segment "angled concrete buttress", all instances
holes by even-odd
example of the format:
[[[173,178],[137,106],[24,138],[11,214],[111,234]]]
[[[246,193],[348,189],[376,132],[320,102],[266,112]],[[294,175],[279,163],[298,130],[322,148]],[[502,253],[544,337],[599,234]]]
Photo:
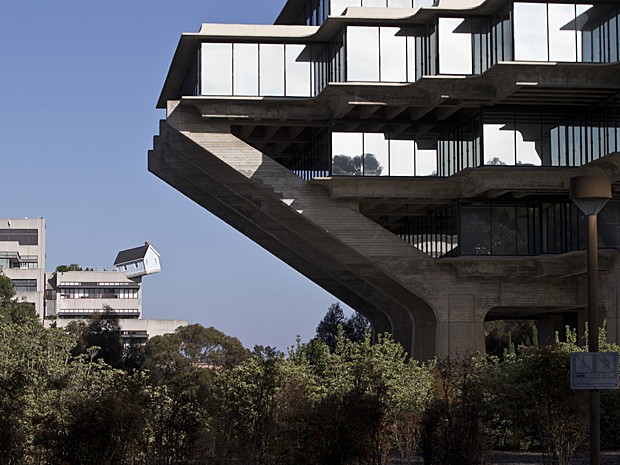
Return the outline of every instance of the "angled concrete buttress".
[[[150,171],[369,319],[376,333],[389,332],[417,359],[485,351],[484,321],[507,319],[535,319],[541,344],[552,340],[568,326],[583,331],[587,304],[584,220],[568,197],[571,178],[587,175],[605,176],[612,181],[613,196],[599,216],[601,314],[606,320],[609,340],[620,341],[620,79],[620,42],[606,43],[591,31],[613,29],[620,19],[620,5],[607,1],[551,3],[566,16],[561,30],[553,20],[538,32],[540,44],[525,48],[528,18],[543,4],[508,0],[399,0],[397,9],[387,0],[384,8],[346,7],[342,1],[289,0],[274,25],[203,25],[198,33],[182,35],[157,106],[167,110],[148,160]],[[569,46],[556,51],[557,37],[575,34]]]

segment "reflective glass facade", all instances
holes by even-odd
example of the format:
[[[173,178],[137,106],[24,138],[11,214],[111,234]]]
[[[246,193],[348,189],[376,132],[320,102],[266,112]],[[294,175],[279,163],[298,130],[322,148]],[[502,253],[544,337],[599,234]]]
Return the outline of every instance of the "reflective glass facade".
[[[332,161],[331,174],[335,176],[428,176],[437,174],[437,157],[435,148],[428,149],[414,140],[400,139],[389,133],[347,132],[331,132],[331,147]]]
[[[480,74],[499,62],[506,61],[576,62],[609,63],[618,61],[620,56],[619,36],[620,8],[612,4],[594,5],[587,4],[514,2],[487,18],[440,17],[427,26],[347,26],[327,44],[202,43],[200,53],[200,65],[194,65],[187,76],[199,75],[197,87],[189,78],[182,89],[185,94],[223,96],[275,96],[308,97],[317,95],[330,82],[412,82],[424,76]],[[409,7],[410,0],[332,0],[331,4],[323,0],[314,0],[307,3],[309,19],[302,24],[321,24],[330,11],[342,11],[350,6]],[[433,2],[421,2],[427,7]]]
[[[433,0],[308,0],[301,9],[294,24],[318,26],[322,24],[326,20],[328,16],[339,16],[343,14],[348,7],[370,7],[393,8],[410,8],[429,7],[433,5]]]
[[[312,66],[309,58],[305,59],[302,54],[307,47],[302,44],[269,44],[247,43],[203,43],[201,47],[200,84],[200,94],[215,96],[271,96],[308,97],[312,96]]]
[[[586,249],[586,218],[571,201],[553,202],[509,203],[501,202],[472,203],[463,201],[448,207],[440,209],[423,218],[413,218],[396,233],[402,238],[432,257],[489,255],[502,256],[527,256],[545,254],[559,254]],[[599,248],[620,249],[620,200],[611,200],[599,215]]]

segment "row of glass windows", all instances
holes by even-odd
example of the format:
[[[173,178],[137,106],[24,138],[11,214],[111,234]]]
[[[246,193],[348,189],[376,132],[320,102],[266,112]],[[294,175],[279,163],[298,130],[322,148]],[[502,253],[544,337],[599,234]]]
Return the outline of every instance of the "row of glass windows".
[[[7,258],[0,258],[0,269],[4,268],[5,269],[13,268],[14,269],[38,269],[38,264],[36,261],[32,262],[20,262],[16,260]]]
[[[7,228],[5,229],[0,229],[0,242],[18,242],[21,246],[34,245],[38,245],[38,229],[15,229]]]
[[[389,133],[333,132],[331,136],[332,170],[332,175],[337,176],[428,176],[437,174],[437,161],[436,150],[423,148],[414,140],[393,139]]]
[[[108,288],[102,289],[93,288],[95,289],[76,289],[73,288],[69,289],[58,289],[57,294],[58,298],[63,299],[138,299],[138,290],[136,289]]]
[[[448,74],[467,75],[481,73],[500,61],[614,62],[619,60],[619,43],[620,8],[598,6],[569,3],[534,3],[517,2],[487,19],[438,18],[436,22],[423,28],[348,26],[333,43],[311,46],[300,44],[207,43],[201,44],[200,91],[201,95],[310,97],[317,94],[330,82],[412,82],[425,75]]]
[[[438,175],[449,176],[464,169],[484,165],[536,166],[581,166],[611,153],[620,151],[620,105],[616,103],[582,116],[572,117],[562,122],[551,122],[545,119],[543,114],[526,114],[486,111],[481,119],[477,118],[463,123],[454,128],[442,132],[438,141]]]
[[[571,201],[552,203],[544,202],[507,204],[497,203],[475,204],[459,203],[439,210],[426,217],[419,219],[414,218],[396,234],[432,257],[467,255],[497,255],[510,256],[548,254],[557,254],[586,249],[586,221],[584,216]],[[611,200],[599,215],[599,248],[620,248],[620,200]]]
[[[408,8],[429,7],[433,5],[433,0],[330,0],[307,0],[300,12],[295,24],[310,25],[320,25],[326,20],[329,15],[336,16],[342,15],[348,7],[367,7],[400,8]]]
[[[465,169],[488,165],[529,166],[581,166],[611,153],[620,152],[620,101],[587,114],[567,117],[564,121],[550,118],[540,113],[519,113],[488,110],[458,124],[442,124],[437,132],[420,134],[413,131],[399,132],[388,130],[379,133],[366,130],[348,131],[345,124],[335,125],[319,134],[285,166],[306,180],[319,176],[450,176]]]
[[[36,279],[11,279],[11,282],[16,293],[20,293],[27,292],[37,292],[37,283]]]
[[[310,60],[303,61],[302,53],[306,47],[301,44],[202,43],[201,48],[201,91],[202,95],[243,96],[280,96],[307,97],[312,95],[312,68]]]

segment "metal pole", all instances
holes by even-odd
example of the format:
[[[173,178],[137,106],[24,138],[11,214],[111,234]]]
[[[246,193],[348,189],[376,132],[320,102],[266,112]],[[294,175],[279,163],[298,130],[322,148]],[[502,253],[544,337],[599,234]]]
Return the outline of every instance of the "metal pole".
[[[599,336],[598,305],[598,253],[597,230],[597,214],[587,215],[588,228],[587,266],[588,282],[588,348],[589,352],[599,352],[599,346],[598,340]],[[597,390],[590,390],[590,465],[600,465],[600,392]]]

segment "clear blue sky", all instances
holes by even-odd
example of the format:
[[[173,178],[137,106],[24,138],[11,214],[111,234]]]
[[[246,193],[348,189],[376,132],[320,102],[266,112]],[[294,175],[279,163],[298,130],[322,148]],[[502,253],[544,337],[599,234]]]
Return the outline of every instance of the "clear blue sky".
[[[16,1],[0,0],[0,155],[1,191],[0,217],[44,217],[47,222],[47,270],[53,270],[58,264],[75,262],[88,267],[110,267],[118,250],[138,246],[148,239],[162,255],[162,273],[144,279],[144,318],[186,319],[217,328],[240,339],[248,347],[258,344],[275,346],[282,350],[294,344],[296,334],[308,341],[329,305],[336,299],[148,172],[146,156],[164,113],[154,108],[180,36],[184,32],[197,32],[202,22],[225,23],[273,23],[285,0],[168,1],[154,0],[109,0],[103,3],[85,0],[24,0]]]

